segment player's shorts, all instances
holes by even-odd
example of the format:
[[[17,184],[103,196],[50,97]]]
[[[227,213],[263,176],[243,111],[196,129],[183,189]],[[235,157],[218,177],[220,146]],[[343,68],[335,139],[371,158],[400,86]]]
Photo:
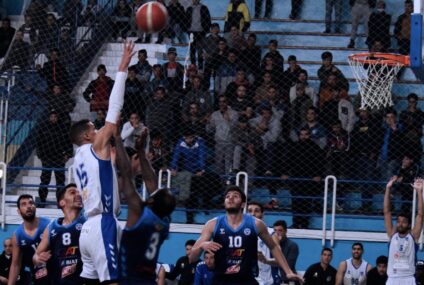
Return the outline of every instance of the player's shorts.
[[[416,285],[416,281],[414,277],[412,276],[410,277],[389,277],[386,283],[386,285]]]
[[[91,279],[99,279],[100,282],[107,281],[113,281],[118,280],[119,276],[118,262],[119,256],[119,248],[122,230],[117,219],[112,214],[100,214],[89,218],[83,225],[81,232],[79,241],[80,245],[81,258],[83,263],[83,269],[80,277]]]

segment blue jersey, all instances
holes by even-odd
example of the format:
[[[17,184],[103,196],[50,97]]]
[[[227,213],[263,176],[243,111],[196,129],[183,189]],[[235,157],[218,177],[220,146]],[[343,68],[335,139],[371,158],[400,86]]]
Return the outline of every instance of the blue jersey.
[[[49,284],[49,280],[47,274],[47,270],[46,266],[34,266],[32,259],[37,247],[41,241],[43,233],[46,228],[50,222],[48,218],[39,218],[39,223],[36,232],[33,236],[29,236],[25,231],[22,223],[15,232],[16,240],[22,254],[22,267],[26,267],[30,268],[33,280],[35,284]]]
[[[194,285],[212,285],[213,278],[214,274],[214,272],[208,268],[204,261],[203,262],[199,262],[196,267]]]
[[[167,237],[169,233],[169,218],[161,219],[156,215],[155,215],[149,207],[145,207],[141,216],[137,222],[133,227],[124,229],[122,235],[120,253],[120,275],[122,282],[119,284],[129,284],[133,282],[155,282],[156,278],[155,270],[160,248],[163,242]]]
[[[53,284],[63,285],[82,284],[82,281],[80,275],[82,271],[82,265],[81,256],[79,248],[79,239],[83,223],[86,221],[85,217],[82,215],[69,225],[63,225],[63,218],[59,218],[53,221],[49,226],[49,244],[52,256],[48,263],[48,267],[50,274],[50,278]],[[94,240],[92,244],[96,244]]]
[[[222,248],[215,253],[215,274],[214,279],[219,280],[253,281],[258,272],[258,265],[257,256],[258,252],[257,247],[258,234],[254,217],[249,215],[243,215],[243,219],[241,225],[235,230],[228,225],[226,215],[222,215],[217,218],[213,234],[213,241],[222,245]]]

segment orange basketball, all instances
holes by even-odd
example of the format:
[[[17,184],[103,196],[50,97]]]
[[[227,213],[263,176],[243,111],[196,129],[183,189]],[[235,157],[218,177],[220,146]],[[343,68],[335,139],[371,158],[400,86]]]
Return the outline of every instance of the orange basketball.
[[[167,23],[168,17],[167,10],[165,6],[158,2],[148,2],[140,7],[137,11],[136,15],[136,19],[137,25],[143,32],[148,33],[154,33],[159,32],[164,29]]]

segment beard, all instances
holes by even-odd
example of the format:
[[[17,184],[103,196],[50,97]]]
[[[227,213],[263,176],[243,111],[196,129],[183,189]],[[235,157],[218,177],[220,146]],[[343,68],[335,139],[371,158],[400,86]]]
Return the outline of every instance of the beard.
[[[23,220],[27,222],[31,222],[34,221],[35,217],[35,212],[29,215],[22,215]]]
[[[398,227],[397,230],[398,233],[403,234],[407,234],[409,230],[409,228]]]
[[[241,207],[228,207],[230,208],[226,208],[226,212],[229,214],[237,214],[241,212]]]

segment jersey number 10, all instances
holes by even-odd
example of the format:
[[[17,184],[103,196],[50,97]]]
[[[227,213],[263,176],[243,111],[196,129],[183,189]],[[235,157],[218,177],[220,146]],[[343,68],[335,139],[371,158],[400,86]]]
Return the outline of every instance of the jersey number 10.
[[[242,237],[240,236],[229,236],[229,248],[234,248],[234,247],[238,248],[242,246]]]

